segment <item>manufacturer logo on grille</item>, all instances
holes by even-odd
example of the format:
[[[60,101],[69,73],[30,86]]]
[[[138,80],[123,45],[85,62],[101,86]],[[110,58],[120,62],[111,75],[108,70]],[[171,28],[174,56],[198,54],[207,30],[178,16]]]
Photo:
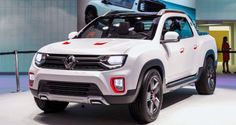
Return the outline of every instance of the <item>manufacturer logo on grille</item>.
[[[77,62],[74,56],[68,56],[64,61],[65,68],[68,70],[73,70],[75,66],[78,61]]]

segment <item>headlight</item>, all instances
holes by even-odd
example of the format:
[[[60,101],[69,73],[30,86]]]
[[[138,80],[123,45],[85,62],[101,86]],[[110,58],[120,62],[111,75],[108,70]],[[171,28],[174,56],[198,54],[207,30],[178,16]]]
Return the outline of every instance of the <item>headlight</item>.
[[[46,57],[46,54],[40,53],[36,53],[35,59],[35,63],[37,66],[41,66],[45,61]]]
[[[126,56],[110,56],[107,61],[109,63],[107,64],[114,65],[122,65],[124,61],[125,57]]]
[[[116,55],[112,56],[104,56],[102,60],[101,59],[102,64],[111,69],[122,67],[124,64],[127,56],[125,55]]]

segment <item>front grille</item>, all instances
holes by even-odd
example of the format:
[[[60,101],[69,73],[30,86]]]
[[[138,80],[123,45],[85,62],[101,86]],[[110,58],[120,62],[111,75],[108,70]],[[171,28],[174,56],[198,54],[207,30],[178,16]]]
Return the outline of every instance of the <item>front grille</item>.
[[[48,93],[58,95],[75,96],[102,96],[102,94],[98,87],[94,84],[90,83],[81,83],[65,82],[47,81],[40,81],[39,84],[39,92],[46,93]]]
[[[100,63],[100,56],[92,55],[86,56],[88,55],[76,55],[74,56],[77,62],[73,68],[73,70],[93,70],[100,71],[105,70],[108,68],[106,67]],[[49,54],[48,53],[45,62],[40,66],[38,66],[42,68],[53,69],[57,69],[66,70],[64,62],[65,62],[65,60],[69,55],[50,54]]]

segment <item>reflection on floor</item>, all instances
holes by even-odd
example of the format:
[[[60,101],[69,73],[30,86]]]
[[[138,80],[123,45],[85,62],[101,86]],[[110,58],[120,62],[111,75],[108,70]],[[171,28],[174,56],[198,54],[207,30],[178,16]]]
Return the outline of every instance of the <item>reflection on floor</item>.
[[[236,115],[236,89],[236,76],[230,75],[219,75],[217,79],[218,80],[217,85],[218,86],[214,95],[206,96],[198,95],[194,87],[186,87],[168,94],[164,95],[163,107],[159,116],[157,120],[149,125],[203,125],[236,125],[235,113]],[[23,92],[21,93],[0,94],[0,105],[1,103],[0,112],[0,125],[122,125],[133,125],[137,124],[130,116],[128,111],[128,107],[124,105],[123,106],[119,105],[107,107],[105,106],[97,106],[87,105],[83,108],[78,104],[70,104],[68,108],[63,112],[55,114],[45,114],[35,106],[32,96],[29,92]]]

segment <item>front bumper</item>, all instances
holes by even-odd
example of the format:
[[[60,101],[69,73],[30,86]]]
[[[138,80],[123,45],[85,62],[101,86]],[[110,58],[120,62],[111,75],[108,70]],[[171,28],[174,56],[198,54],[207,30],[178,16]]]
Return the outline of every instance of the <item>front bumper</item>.
[[[31,89],[30,89],[33,96],[42,100],[56,101],[69,102],[81,103],[90,104],[102,104],[106,105],[121,104],[128,104],[132,103],[135,99],[135,91],[130,89],[126,95],[118,96],[88,96],[84,97],[80,96],[72,96],[60,95],[56,95],[48,93],[42,93],[37,90]]]
[[[75,96],[57,95],[46,93],[40,93],[39,91],[31,89],[31,93],[36,97],[42,100],[58,101],[67,102],[83,103],[92,104],[99,104],[110,105],[103,97],[99,96],[89,96],[85,97]]]
[[[123,70],[125,69],[118,69],[106,71],[83,71],[63,70],[59,70],[45,69],[39,68],[35,66],[31,66],[30,70],[29,72],[33,73],[35,75],[35,79],[33,83],[33,85],[30,89],[33,95],[37,98],[54,101],[58,101],[75,102],[80,103],[99,104],[103,104],[107,105],[114,104],[127,104],[131,103],[135,100],[136,96],[136,89],[139,75],[137,75],[137,78],[132,75],[132,77],[129,69]],[[73,95],[55,94],[47,92],[47,93],[40,91],[40,85],[41,81],[46,81],[63,82],[67,83],[68,82],[79,83],[92,83],[98,87],[98,88],[101,92],[101,94],[97,95],[89,95],[83,96]],[[125,78],[126,82],[126,89],[124,93],[114,93],[112,89],[111,90],[110,81],[111,77],[117,77],[115,76],[120,76]]]

